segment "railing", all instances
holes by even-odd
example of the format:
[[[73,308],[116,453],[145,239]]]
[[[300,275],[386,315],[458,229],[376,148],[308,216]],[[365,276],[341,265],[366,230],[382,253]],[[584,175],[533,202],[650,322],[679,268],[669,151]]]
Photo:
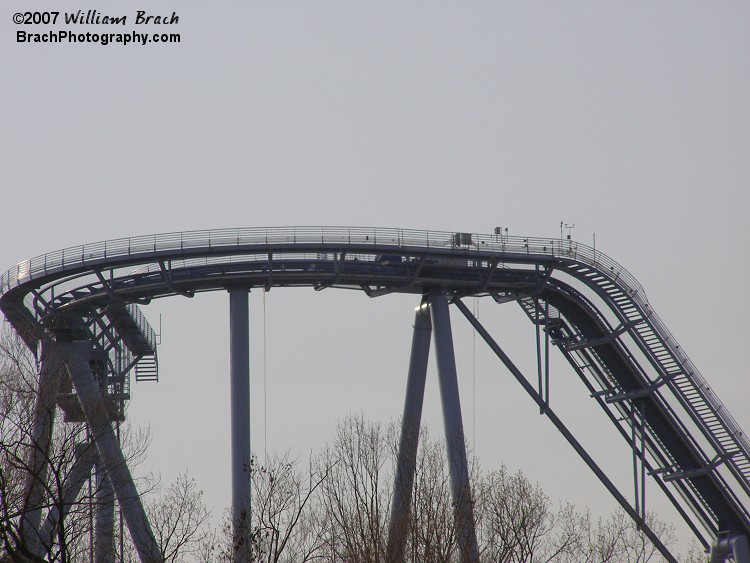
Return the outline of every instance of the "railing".
[[[636,278],[617,262],[601,252],[584,244],[565,239],[524,237],[513,237],[505,235],[470,234],[470,245],[455,245],[454,232],[404,229],[394,228],[326,227],[293,226],[287,227],[245,228],[187,231],[123,238],[70,247],[35,257],[20,263],[0,276],[0,296],[13,288],[36,279],[71,269],[85,267],[88,262],[105,262],[121,258],[143,259],[156,258],[161,254],[178,253],[183,250],[204,248],[217,252],[226,252],[237,247],[280,245],[330,247],[349,245],[383,247],[451,250],[504,257],[545,256],[560,259],[568,259],[590,266],[616,283],[644,310],[649,310],[649,320],[676,356],[682,359],[686,369],[690,371],[698,384],[707,388],[706,382],[681,350],[670,345],[675,339],[658,317],[650,310],[644,290]],[[706,399],[717,410],[722,410],[722,404],[713,393],[706,393]],[[728,423],[739,432],[739,427],[723,408]],[[155,342],[152,328],[147,338]]]
[[[157,345],[157,339],[156,334],[149,322],[147,320],[138,306],[134,304],[126,304],[126,309],[135,322],[141,332],[147,340],[152,350],[156,351]]]
[[[291,227],[246,228],[178,232],[123,238],[71,247],[38,256],[22,262],[0,275],[0,297],[9,290],[40,278],[62,274],[67,271],[84,269],[89,265],[105,266],[119,261],[141,266],[136,271],[149,271],[160,257],[213,260],[205,255],[231,254],[234,248],[243,253],[250,253],[277,246],[288,247],[285,251],[304,255],[317,252],[331,252],[344,246],[356,245],[358,251],[370,247],[377,253],[392,247],[406,252],[413,251],[449,250],[455,253],[463,252],[476,256],[497,256],[501,261],[526,260],[531,261],[544,257],[588,266],[607,278],[627,294],[648,318],[648,322],[672,353],[682,364],[707,402],[746,449],[750,449],[750,442],[692,363],[677,345],[675,339],[660,319],[650,308],[645,292],[636,278],[617,262],[594,248],[566,239],[522,237],[473,233],[456,241],[454,232],[401,229],[396,228],[318,227],[295,226]],[[153,330],[135,306],[128,309],[155,348],[156,337]],[[195,257],[205,252],[201,258]]]
[[[335,227],[269,227],[190,231],[123,238],[71,247],[44,254],[19,263],[0,276],[0,295],[17,286],[40,277],[86,266],[90,262],[106,262],[110,259],[155,257],[161,254],[199,248],[206,248],[216,252],[227,251],[234,247],[258,245],[319,245],[323,247],[355,244],[361,246],[384,247],[414,247],[427,250],[436,249],[456,249],[483,254],[538,255],[576,260],[596,268],[627,289],[631,295],[640,294],[642,303],[646,303],[645,293],[637,280],[618,263],[599,251],[585,245],[568,240],[548,238],[514,237],[499,235],[471,234],[472,245],[455,245],[453,232],[384,228]]]
[[[469,245],[455,245],[454,232],[387,228],[293,226],[289,227],[243,228],[187,231],[122,238],[70,247],[38,256],[22,262],[0,276],[0,295],[15,287],[38,278],[70,269],[84,267],[89,262],[99,262],[121,258],[154,258],[161,254],[191,249],[206,248],[218,252],[241,246],[296,245],[312,245],[324,247],[356,244],[360,246],[453,250],[511,257],[536,256],[573,260],[592,267],[619,285],[644,310],[648,308],[648,301],[641,285],[622,265],[600,251],[581,243],[563,239],[480,234],[471,233]],[[675,339],[658,317],[652,311],[649,320],[668,343]],[[684,360],[698,382],[705,386],[705,381],[680,349],[672,348],[673,352]],[[708,393],[706,398],[718,411],[722,405],[713,393]],[[729,423],[739,431],[738,424],[724,411]],[[148,339],[155,342],[152,328]]]

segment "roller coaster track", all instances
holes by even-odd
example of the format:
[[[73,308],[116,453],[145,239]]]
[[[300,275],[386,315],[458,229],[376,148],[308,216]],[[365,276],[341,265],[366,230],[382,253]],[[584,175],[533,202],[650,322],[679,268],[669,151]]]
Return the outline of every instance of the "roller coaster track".
[[[157,298],[231,288],[309,286],[319,290],[331,287],[361,290],[372,297],[393,293],[423,294],[439,291],[458,303],[465,296],[490,296],[500,303],[517,301],[537,329],[538,351],[542,354],[542,338],[561,352],[633,451],[636,511],[645,512],[645,475],[653,478],[704,545],[724,534],[750,535],[750,441],[649,304],[643,288],[627,270],[596,249],[568,240],[396,229],[333,227],[283,227],[197,231],[126,238],[67,248],[19,263],[0,277],[0,310],[33,351],[42,339],[90,340],[106,361],[110,393],[122,400],[128,397],[127,375],[134,366],[147,379],[157,378],[155,334],[137,307]],[[545,411],[545,369],[540,355],[538,388]]]

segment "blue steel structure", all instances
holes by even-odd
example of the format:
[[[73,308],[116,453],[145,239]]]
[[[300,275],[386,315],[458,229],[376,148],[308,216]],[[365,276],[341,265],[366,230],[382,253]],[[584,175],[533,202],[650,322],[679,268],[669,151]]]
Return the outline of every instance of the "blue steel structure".
[[[69,420],[86,421],[94,432],[97,456],[81,456],[69,498],[74,498],[94,463],[105,466],[141,561],[154,561],[156,548],[150,527],[112,431],[112,422],[122,419],[131,373],[139,380],[158,380],[156,337],[139,308],[156,298],[227,289],[231,302],[234,508],[238,538],[245,524],[239,521],[250,501],[239,466],[249,455],[247,396],[247,291],[254,288],[301,286],[359,289],[372,298],[394,292],[420,295],[416,316],[388,546],[390,559],[400,560],[405,539],[398,524],[408,511],[430,336],[434,335],[454,499],[464,561],[476,561],[477,552],[468,481],[448,306],[450,302],[461,312],[605,486],[669,561],[676,561],[649,528],[645,516],[645,484],[649,478],[661,489],[716,562],[727,560],[750,563],[746,538],[750,537],[750,442],[649,304],[642,287],[628,271],[601,252],[572,240],[397,229],[334,227],[276,227],[183,232],[119,239],[64,249],[21,262],[0,278],[0,310],[40,360],[40,397],[35,414],[35,428],[52,424],[56,404]],[[632,450],[634,490],[632,503],[616,488],[554,412],[548,401],[550,348],[557,348],[577,373],[585,389],[622,436],[624,445]],[[525,377],[461,300],[471,295],[520,304],[534,327],[538,354],[537,373]],[[30,540],[42,554],[57,516],[35,507],[39,483],[29,480],[24,524]],[[48,447],[39,431],[38,450]],[[237,550],[237,562],[248,557]]]

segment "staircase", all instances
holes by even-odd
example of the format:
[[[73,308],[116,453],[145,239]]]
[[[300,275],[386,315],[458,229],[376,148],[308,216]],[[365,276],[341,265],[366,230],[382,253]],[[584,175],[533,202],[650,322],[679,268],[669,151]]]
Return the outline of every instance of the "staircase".
[[[135,369],[135,376],[136,382],[144,382],[149,381],[158,382],[158,359],[156,353],[152,355],[145,355],[140,358],[136,364]]]
[[[739,498],[740,489],[750,496],[750,442],[701,375],[651,308],[642,289],[635,280],[627,279],[594,263],[586,263],[561,257],[554,266],[557,270],[571,275],[597,294],[605,303],[618,319],[620,325],[615,329],[602,317],[601,327],[606,332],[594,342],[579,341],[580,335],[568,332],[563,353],[573,364],[571,352],[584,351],[587,365],[576,363],[577,372],[584,368],[595,369],[601,390],[596,394],[611,401],[633,400],[619,388],[595,347],[609,341],[619,351],[643,386],[639,396],[650,396],[664,418],[670,421],[673,428],[689,434],[688,428],[697,428],[696,436],[687,441],[700,467],[679,467],[670,463],[657,469],[665,482],[680,480],[685,485],[694,477],[708,476],[723,493],[724,497],[750,526],[747,500]],[[543,326],[548,325],[559,311],[549,306],[550,319],[546,319],[544,303],[533,297],[521,297],[517,301],[532,322]],[[663,455],[662,463],[671,458],[670,445],[652,433],[651,438],[658,443]],[[632,354],[623,339],[627,335],[641,353],[637,358]],[[695,507],[702,513],[707,507]]]
[[[716,450],[716,458],[724,461],[746,493],[750,496],[750,442],[699,372],[679,346],[672,335],[648,304],[642,291],[616,283],[603,272],[581,264],[566,268],[578,277],[585,276],[590,286],[618,311],[622,321],[629,324],[628,332],[657,371],[658,376],[653,383],[666,384],[704,436]]]

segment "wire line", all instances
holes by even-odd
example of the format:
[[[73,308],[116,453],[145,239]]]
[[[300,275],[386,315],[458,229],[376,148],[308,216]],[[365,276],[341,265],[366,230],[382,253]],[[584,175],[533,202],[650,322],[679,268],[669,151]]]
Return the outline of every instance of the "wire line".
[[[267,291],[263,290],[263,295],[263,395],[264,407],[263,411],[264,415],[264,449],[265,463],[268,464],[267,441],[267,323],[266,300],[266,295]]]

